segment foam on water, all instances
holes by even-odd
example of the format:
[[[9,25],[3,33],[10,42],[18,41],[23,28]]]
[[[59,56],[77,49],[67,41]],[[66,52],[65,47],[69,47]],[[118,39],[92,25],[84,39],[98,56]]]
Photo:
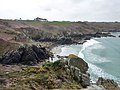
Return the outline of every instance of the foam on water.
[[[108,59],[109,58],[103,57],[104,55],[103,56],[101,55],[102,56],[95,54],[97,53],[93,53],[92,50],[99,50],[97,49],[104,51],[105,47],[100,43],[102,42],[98,42],[97,39],[92,39],[90,40],[86,40],[88,41],[84,43],[81,50],[80,51],[78,55],[80,57],[84,59],[88,64],[89,68],[89,72],[91,76],[91,80],[94,82],[99,78],[97,77],[102,77],[108,79],[112,79],[119,83],[120,83],[119,80],[120,82],[119,78],[116,77],[112,75],[107,73],[108,72],[105,72],[103,68],[98,67],[97,64],[106,63],[112,62]]]
[[[100,39],[95,39],[87,40],[87,42],[83,43],[85,44],[78,46],[80,45],[69,45],[71,46],[66,45],[63,47],[61,47],[61,52],[58,54],[56,55],[66,56],[70,54],[74,54],[77,55],[85,60],[88,64],[89,68],[89,72],[91,76],[92,81],[95,81],[99,78],[97,77],[102,77],[108,79],[112,79],[116,81],[120,86],[120,74],[119,76],[120,70],[120,63],[119,65],[120,59],[119,61],[120,56],[119,53],[120,55],[120,50],[119,48],[120,44],[117,42],[120,42],[120,39],[118,38],[98,38]]]
[[[61,49],[61,53],[58,55],[63,56],[68,56],[70,54],[75,54],[76,55],[75,49],[70,47],[64,47],[62,48]],[[68,51],[69,51],[69,52],[68,53]]]
[[[52,62],[59,60],[59,57],[58,59],[57,55],[62,56],[68,56],[70,54],[78,55],[78,54],[81,49],[82,45],[65,45],[63,46],[64,45],[56,47],[51,50],[54,54],[54,58],[52,58],[48,59]]]
[[[91,40],[87,40],[83,45],[81,50],[78,55],[78,57],[84,58],[84,54],[82,52],[88,47],[93,45],[97,43],[99,43],[99,42],[93,39],[89,39]]]
[[[65,46],[61,48],[61,52],[58,54],[61,56],[68,56],[69,54],[73,54],[78,55],[78,54],[81,49],[82,45],[63,45]]]
[[[100,44],[100,43],[98,45],[98,43],[91,46],[84,51],[82,53],[86,54],[84,55],[85,57],[83,58],[89,62],[94,63],[98,63],[111,62],[111,61],[107,59],[107,58],[93,53],[92,50],[96,50],[101,49],[102,51],[105,47]]]
[[[112,75],[107,73],[102,69],[93,64],[89,63],[88,62],[89,68],[89,74],[90,72],[92,82],[96,82],[98,78],[98,77],[102,77],[106,79],[112,79],[119,83],[120,83],[119,80],[119,78],[116,78],[116,77]]]
[[[108,79],[112,79],[119,83],[120,85],[120,78],[119,78],[109,71],[109,68],[113,69],[112,66],[110,67],[109,65],[114,65],[112,64],[116,61],[112,61],[112,60],[109,55],[111,55],[110,53],[114,52],[109,50],[113,49],[112,50],[116,49],[114,47],[110,47],[111,43],[111,41],[112,41],[115,39],[111,40],[113,38],[102,38],[100,39],[93,39],[89,40],[85,43],[84,43],[82,48],[78,55],[80,57],[84,59],[88,64],[89,68],[89,72],[91,76],[91,80],[94,81],[95,81],[99,78],[97,77],[102,77]],[[109,46],[107,46],[108,44],[111,49],[105,48]],[[115,41],[114,43],[116,43]],[[116,73],[118,73],[117,71]],[[114,58],[114,55],[113,56]]]

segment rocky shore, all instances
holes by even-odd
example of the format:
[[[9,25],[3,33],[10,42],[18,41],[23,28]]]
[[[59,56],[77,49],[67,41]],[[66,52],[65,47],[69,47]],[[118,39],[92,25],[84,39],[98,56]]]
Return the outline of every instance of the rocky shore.
[[[89,68],[87,63],[82,59],[72,54],[65,58],[68,58],[66,59],[61,58],[60,60],[54,62],[50,62],[44,61],[44,63],[41,62],[41,64],[32,66],[20,65],[16,64],[12,65],[0,65],[1,69],[0,67],[0,89],[16,89],[33,90],[38,90],[55,89],[70,89],[93,90],[120,90],[117,83],[116,83],[112,80],[106,79],[108,80],[102,79],[104,78],[99,78],[96,84],[91,84],[90,79],[90,74],[87,72],[88,68]],[[34,60],[30,62],[32,62],[36,59],[31,59]],[[7,63],[5,64],[11,64],[9,63],[11,62]],[[6,69],[5,71],[4,68],[6,68]],[[6,61],[8,61],[7,58]],[[13,64],[13,63],[14,62],[10,63]],[[8,70],[7,67],[9,68]],[[10,60],[10,57],[9,58]]]
[[[87,63],[82,59],[72,54],[68,56],[66,56],[66,59],[60,57],[58,61],[53,62],[49,62],[49,58],[53,58],[53,54],[49,51],[55,46],[60,45],[70,44],[68,45],[75,44],[83,44],[85,41],[90,39],[94,37],[115,37],[108,32],[113,31],[120,31],[119,23],[108,23],[86,22],[41,22],[25,20],[26,21],[4,20],[0,20],[0,74],[0,89],[11,90],[36,90],[57,89],[73,89],[94,90],[120,90],[120,89],[117,84],[112,80],[106,80],[100,77],[96,83],[96,84],[92,85],[90,81],[90,76],[88,72],[87,73],[88,68],[89,68]]]
[[[58,60],[54,62],[49,62],[49,57],[53,58],[53,54],[46,49],[45,47],[33,45],[23,45],[25,46],[21,46],[17,49],[6,53],[2,55],[2,56],[0,59],[0,83],[0,89],[23,89],[28,90],[28,89],[32,90],[33,89],[37,90],[54,89],[72,89],[91,90],[120,90],[120,89],[117,83],[112,80],[108,79],[107,80],[100,77],[96,83],[92,84],[90,78],[90,74],[87,72],[89,67],[88,66],[88,65],[84,60],[80,58],[75,55],[71,54],[68,56],[63,57],[59,56],[59,60]],[[27,87],[26,85],[27,83]]]

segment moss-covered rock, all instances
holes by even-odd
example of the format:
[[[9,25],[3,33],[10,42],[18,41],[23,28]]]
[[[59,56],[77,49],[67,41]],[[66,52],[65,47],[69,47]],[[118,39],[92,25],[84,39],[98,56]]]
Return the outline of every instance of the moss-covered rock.
[[[73,54],[69,54],[68,57],[68,58],[72,59],[70,58],[77,58],[79,57]]]
[[[68,56],[69,60],[68,62],[69,66],[73,66],[78,68],[78,70],[79,68],[82,73],[86,73],[88,69],[88,65],[83,59],[76,56],[76,55],[71,54]]]

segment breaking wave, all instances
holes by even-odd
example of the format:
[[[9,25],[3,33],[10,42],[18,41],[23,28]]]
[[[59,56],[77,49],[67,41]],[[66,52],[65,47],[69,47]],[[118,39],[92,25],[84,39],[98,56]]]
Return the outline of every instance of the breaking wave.
[[[93,39],[89,39],[91,40],[87,40],[83,45],[81,50],[78,55],[78,57],[84,58],[84,54],[82,53],[86,48],[95,44],[99,43],[101,43]]]

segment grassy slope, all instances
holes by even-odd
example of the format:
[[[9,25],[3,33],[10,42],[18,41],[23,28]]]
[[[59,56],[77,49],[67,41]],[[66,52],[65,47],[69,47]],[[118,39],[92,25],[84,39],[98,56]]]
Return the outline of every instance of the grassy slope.
[[[63,64],[58,61],[54,63],[47,63],[41,66],[33,67],[25,67],[21,69],[23,70],[19,71],[12,71],[6,74],[2,74],[0,77],[1,77],[0,81],[4,82],[3,83],[3,86],[2,85],[1,89],[7,89],[24,90],[35,90],[52,89],[79,89],[83,87],[75,81],[71,76],[67,74],[65,68]],[[5,82],[6,79],[8,83],[4,83]],[[4,87],[4,84],[7,84],[6,85],[6,87]]]

